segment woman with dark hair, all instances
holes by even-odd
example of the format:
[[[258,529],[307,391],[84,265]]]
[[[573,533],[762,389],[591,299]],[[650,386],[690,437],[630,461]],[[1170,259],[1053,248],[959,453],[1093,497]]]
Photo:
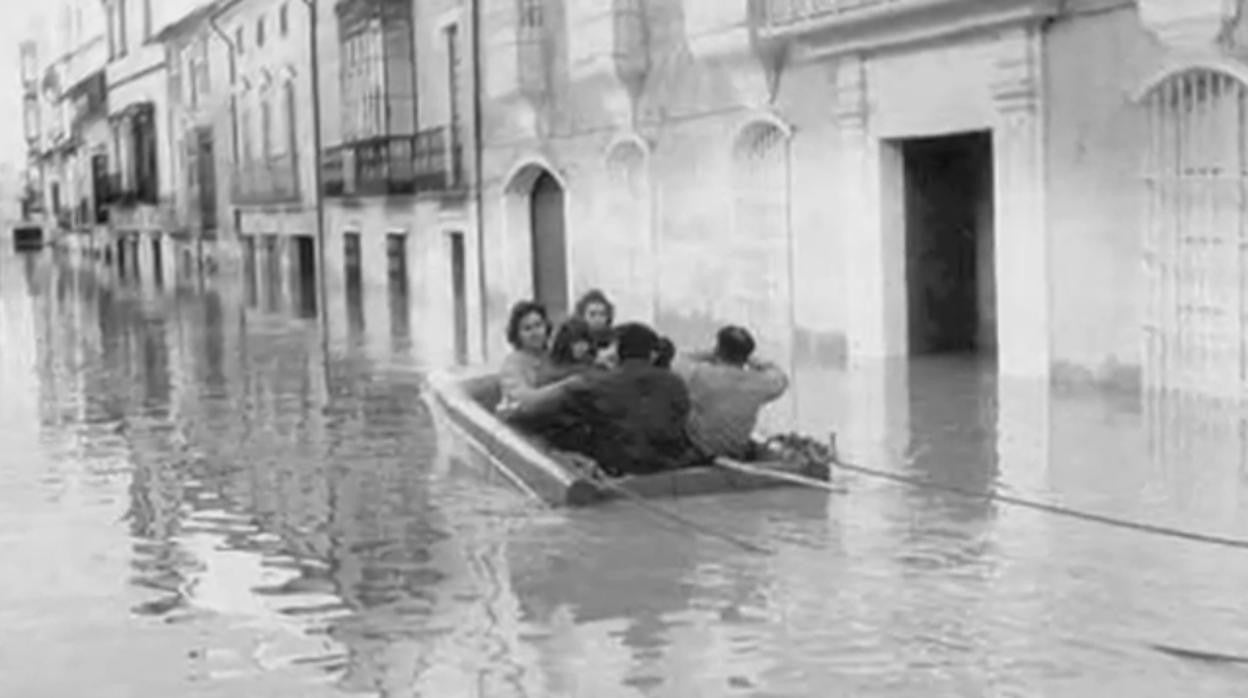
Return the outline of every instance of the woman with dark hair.
[[[578,317],[571,317],[564,322],[555,334],[549,353],[549,361],[538,373],[538,385],[543,386],[558,382],[573,375],[578,375],[593,367],[594,363],[593,340],[588,323]]]
[[[612,330],[615,317],[615,308],[602,290],[598,289],[592,289],[584,294],[577,302],[574,309],[574,315],[587,323],[593,339],[595,352],[611,344],[614,338]]]
[[[511,309],[506,330],[507,340],[513,349],[504,359],[498,371],[502,396],[497,409],[500,414],[510,415],[540,398],[539,375],[550,362],[546,352],[550,329],[547,311],[543,305],[534,301],[519,301]]]

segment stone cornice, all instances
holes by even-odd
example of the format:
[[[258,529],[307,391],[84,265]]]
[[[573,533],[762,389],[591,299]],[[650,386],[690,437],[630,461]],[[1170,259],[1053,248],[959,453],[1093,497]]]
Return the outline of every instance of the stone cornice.
[[[839,55],[895,49],[910,45],[1014,25],[1038,22],[1058,16],[1064,4],[1059,0],[894,0],[860,9],[831,12],[805,19],[760,26],[760,36],[791,41],[794,45],[793,57],[797,60],[809,60]]]
[[[1224,41],[1242,20],[1242,2],[1228,2],[1224,0],[1168,0],[1138,0],[1140,20],[1147,30],[1170,49],[1194,51],[1214,46]]]

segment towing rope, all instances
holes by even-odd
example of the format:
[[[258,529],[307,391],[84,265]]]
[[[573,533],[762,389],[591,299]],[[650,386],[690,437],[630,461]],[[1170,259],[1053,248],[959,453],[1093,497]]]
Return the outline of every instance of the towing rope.
[[[808,457],[822,460],[837,468],[869,477],[888,480],[920,489],[937,490],[971,499],[999,502],[1056,515],[1159,536],[1232,548],[1248,550],[1248,540],[1202,533],[1124,519],[1022,498],[996,492],[976,492],[962,488],[864,466],[842,460],[837,453],[835,434],[831,435],[827,445],[800,434],[788,433],[774,436],[767,440],[768,444],[792,453],[796,452]]]

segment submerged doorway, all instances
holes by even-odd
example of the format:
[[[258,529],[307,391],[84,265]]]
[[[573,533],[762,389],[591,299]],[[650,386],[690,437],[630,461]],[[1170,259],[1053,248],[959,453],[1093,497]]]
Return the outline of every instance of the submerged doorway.
[[[317,312],[316,246],[314,238],[309,235],[296,235],[292,237],[295,260],[294,266],[295,272],[292,276],[296,287],[295,297],[297,301],[300,316],[306,318],[315,317]]]
[[[534,181],[529,202],[529,220],[531,228],[533,269],[534,298],[545,305],[552,318],[566,316],[569,309],[564,210],[564,191],[558,181],[547,171],[542,171]]]
[[[468,316],[467,295],[466,252],[464,234],[458,231],[449,232],[451,287],[453,313],[452,320],[453,326],[454,354],[457,365],[466,365],[468,361]]]
[[[903,174],[907,304],[908,354],[913,355],[964,353],[995,355],[997,344],[994,248],[993,161],[991,133],[986,131],[938,137],[911,139],[900,142]]]

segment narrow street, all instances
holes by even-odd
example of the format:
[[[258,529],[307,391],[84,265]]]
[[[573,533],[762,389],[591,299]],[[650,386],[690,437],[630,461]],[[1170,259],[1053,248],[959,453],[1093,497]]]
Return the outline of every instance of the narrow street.
[[[1248,554],[1161,538],[850,476],[843,497],[796,489],[678,502],[681,516],[767,546],[775,555],[762,557],[662,521],[627,503],[588,512],[543,511],[506,488],[464,472],[439,445],[419,393],[424,362],[411,343],[373,337],[323,342],[316,321],[299,319],[290,298],[267,299],[225,279],[195,289],[148,289],[81,265],[5,251],[0,259],[0,437],[0,559],[0,696],[658,696],[865,695],[892,696],[1229,696],[1241,691],[1244,668],[1175,658],[1151,648],[1158,643],[1226,654],[1248,654],[1248,628],[1240,608]],[[1042,393],[1025,385],[1002,387],[982,365],[918,362],[906,372],[801,376],[797,417],[809,427],[839,425],[848,459],[875,467],[1188,529],[1248,538],[1240,432],[1216,412],[1195,405],[1137,408],[1128,400]]]

